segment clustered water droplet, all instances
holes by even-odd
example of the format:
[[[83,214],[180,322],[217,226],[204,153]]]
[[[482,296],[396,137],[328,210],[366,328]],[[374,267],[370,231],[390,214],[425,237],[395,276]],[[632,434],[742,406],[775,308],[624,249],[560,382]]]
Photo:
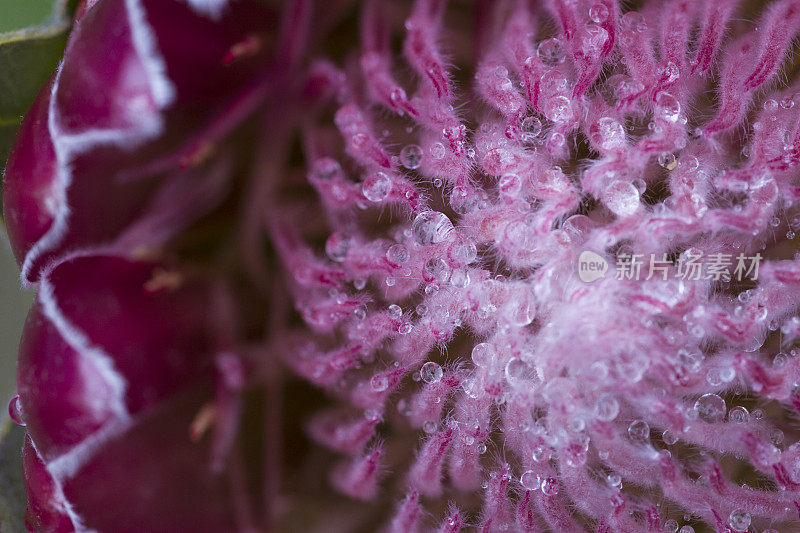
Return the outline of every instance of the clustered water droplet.
[[[548,477],[541,481],[541,490],[544,495],[549,496],[554,496],[558,494],[559,490],[559,483],[557,479],[553,477]]]
[[[386,199],[391,191],[392,187],[392,182],[388,175],[382,172],[377,172],[365,178],[362,184],[362,193],[366,199],[372,202],[380,202]]]
[[[636,419],[628,427],[628,435],[634,442],[645,443],[649,441],[650,428],[647,422],[640,419]]]
[[[725,402],[718,394],[708,393],[701,396],[694,404],[694,408],[700,419],[708,423],[714,423],[722,421],[726,414],[726,407]]]
[[[442,379],[443,375],[443,371],[440,365],[434,362],[429,361],[424,364],[420,370],[420,374],[422,381],[429,384],[438,382]]]
[[[733,422],[740,424],[748,423],[750,419],[750,414],[746,408],[742,406],[737,406],[732,408],[728,413],[728,419]]]
[[[407,145],[401,149],[400,156],[401,164],[406,168],[412,170],[419,168],[422,162],[423,152],[422,148],[414,144]]]
[[[424,245],[429,245],[441,243],[448,238],[453,229],[453,225],[445,214],[435,211],[425,211],[416,216],[412,224],[412,232],[417,243]]]
[[[750,526],[751,520],[751,516],[745,511],[741,509],[738,509],[731,512],[729,518],[729,524],[731,528],[735,531],[740,532],[744,532],[748,530]]]
[[[375,392],[383,392],[388,388],[389,382],[388,377],[384,374],[380,373],[374,375],[371,379],[370,383],[372,388]]]
[[[619,403],[611,394],[603,394],[598,399],[595,408],[595,412],[598,419],[602,421],[611,421],[615,419],[619,413]]]
[[[560,40],[556,38],[550,38],[539,43],[537,47],[537,55],[541,61],[548,65],[553,66],[563,62],[566,56]]]

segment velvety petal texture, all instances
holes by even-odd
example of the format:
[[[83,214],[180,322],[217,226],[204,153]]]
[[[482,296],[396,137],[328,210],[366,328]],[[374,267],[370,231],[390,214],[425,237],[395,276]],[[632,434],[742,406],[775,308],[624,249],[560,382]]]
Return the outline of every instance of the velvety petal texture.
[[[25,327],[19,358],[18,389],[29,438],[26,462],[32,469],[27,481],[32,504],[28,516],[37,532],[63,520],[55,516],[67,509],[75,526],[81,525],[101,531],[164,530],[171,523],[216,523],[218,531],[229,517],[224,476],[212,474],[208,440],[191,441],[189,427],[205,402],[212,398],[216,349],[209,288],[203,283],[186,279],[160,265],[106,256],[77,256],[61,263],[40,282],[39,293]],[[209,510],[187,522],[186,515],[193,508]],[[118,506],[104,500],[110,493],[121,499]]]
[[[94,3],[76,23],[69,39],[63,62],[26,117],[7,165],[4,183],[4,210],[14,251],[23,271],[23,281],[35,284],[48,264],[72,251],[114,246],[121,233],[143,217],[158,215],[165,209],[163,202],[152,205],[160,191],[206,161],[224,135],[242,119],[257,100],[266,66],[262,45],[273,18],[259,1],[236,1],[222,8],[214,19],[183,1],[106,0]],[[172,214],[172,233],[184,225],[198,212],[190,205]],[[163,233],[137,236],[142,246],[158,243]],[[243,42],[252,43],[244,54],[230,54]]]

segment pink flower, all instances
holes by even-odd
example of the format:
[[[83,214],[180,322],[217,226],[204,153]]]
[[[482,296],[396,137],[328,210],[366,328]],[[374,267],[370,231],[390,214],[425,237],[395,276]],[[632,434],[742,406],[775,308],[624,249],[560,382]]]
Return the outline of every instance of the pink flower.
[[[292,206],[270,212],[272,238],[295,283],[292,288],[296,308],[319,339],[283,351],[290,367],[351,406],[351,412],[324,414],[310,427],[317,441],[355,457],[356,473],[381,456],[396,479],[383,487],[407,493],[388,529],[405,531],[435,527],[422,509],[442,511],[442,502],[459,503],[440,528],[450,531],[469,524],[485,531],[653,531],[705,524],[725,532],[797,522],[800,497],[800,463],[791,425],[782,411],[796,411],[797,358],[785,354],[797,336],[800,267],[787,246],[797,229],[798,89],[778,84],[783,61],[800,26],[800,4],[794,1],[771,2],[753,25],[734,24],[735,2],[651,2],[640,11],[623,12],[617,2],[504,2],[480,12],[474,35],[475,65],[459,40],[472,34],[461,26],[445,26],[445,2],[417,1],[406,20],[401,58],[390,44],[401,33],[382,2],[369,2],[362,15],[360,57],[339,71],[326,62],[315,65],[331,86],[334,121],[342,140],[332,143],[325,121],[304,129],[309,182],[316,188],[331,228],[324,256],[302,241],[319,235]],[[370,438],[397,444],[415,427],[420,439],[411,462],[376,454]],[[581,278],[584,257],[605,269],[589,280]],[[334,485],[353,496],[352,474],[339,474]],[[694,258],[704,263],[697,278],[686,269]]]
[[[417,0],[411,8],[374,0],[360,10],[360,45],[337,64],[326,59],[310,61],[302,77],[303,51],[325,43],[341,8],[289,4],[271,62],[250,34],[266,29],[251,2],[219,2],[219,12],[197,14],[186,4],[101,0],[87,10],[70,42],[64,64],[29,116],[9,165],[6,201],[10,232],[27,281],[41,284],[20,354],[20,403],[30,430],[25,452],[32,523],[53,531],[83,525],[119,531],[116,497],[92,488],[94,480],[121,478],[119,461],[143,461],[136,484],[154,492],[123,494],[138,504],[130,516],[153,529],[246,529],[241,494],[226,495],[204,461],[224,470],[240,412],[241,388],[274,380],[276,359],[336,400],[306,422],[310,439],[344,457],[330,471],[330,487],[359,503],[344,515],[319,518],[318,530],[385,527],[389,531],[678,531],[765,531],[797,525],[800,505],[800,446],[792,420],[799,408],[800,265],[791,245],[799,225],[797,167],[800,162],[800,91],[786,80],[788,54],[800,26],[800,1],[777,0],[750,14],[733,1],[653,1],[632,12],[612,0],[476,3],[476,12],[437,0]],[[182,288],[161,299],[141,292],[158,266],[133,261],[138,249],[158,244],[182,257],[171,238],[223,196],[212,184],[236,179],[232,167],[254,161],[237,216],[236,250],[208,263],[201,285],[237,287],[208,317]],[[253,351],[251,332],[206,339],[208,326],[264,312],[269,326]],[[241,158],[249,144],[222,141],[247,114],[262,130],[255,157]],[[110,75],[112,99],[85,100],[93,81],[82,73],[126,66],[132,76]],[[307,519],[290,487],[314,484],[309,476],[285,482],[286,524]],[[205,420],[206,406],[214,412],[215,439],[192,446],[186,431]],[[107,33],[126,36],[116,66],[97,45]],[[176,496],[189,488],[165,480],[189,475],[199,490],[184,501]],[[264,96],[264,78],[274,82],[263,113],[254,94]],[[174,32],[167,31],[175,8],[188,16]],[[146,29],[156,35],[156,47],[136,45]],[[193,385],[215,387],[216,395],[192,395]],[[199,182],[201,206],[185,198]],[[140,115],[123,104],[142,96]],[[128,351],[141,343],[147,365]],[[106,144],[97,132],[124,132]],[[228,149],[204,153],[209,139]],[[105,181],[111,161],[120,171]]]

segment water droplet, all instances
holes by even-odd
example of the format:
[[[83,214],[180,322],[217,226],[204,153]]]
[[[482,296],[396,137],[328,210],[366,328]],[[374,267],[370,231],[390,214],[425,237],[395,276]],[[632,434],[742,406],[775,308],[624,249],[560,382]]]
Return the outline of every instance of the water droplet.
[[[650,429],[648,424],[643,420],[639,419],[633,421],[628,427],[628,433],[631,439],[636,442],[645,443],[649,441],[649,435]]]
[[[482,455],[482,454],[486,453],[487,449],[487,447],[485,443],[482,442],[477,445],[477,449],[478,453]]]
[[[645,88],[642,82],[625,75],[619,75],[617,83],[609,88],[611,93],[608,98],[612,104],[616,101],[621,101],[630,99],[642,93]]]
[[[557,480],[553,477],[546,477],[541,483],[541,489],[543,494],[547,496],[554,496],[558,494],[559,490],[559,484]]]
[[[634,11],[629,11],[622,16],[621,24],[624,28],[633,32],[643,32],[647,30],[647,25],[643,16],[641,13]]]
[[[720,377],[723,382],[727,383],[732,382],[736,375],[736,372],[734,368],[730,366],[725,366],[727,367],[720,368]]]
[[[693,527],[688,525],[682,526],[678,533],[695,533],[695,531]]]
[[[399,305],[395,304],[390,304],[392,305],[388,306],[388,314],[394,318],[398,318],[401,317],[403,313],[402,309]]]
[[[392,182],[388,175],[382,172],[377,172],[367,177],[362,184],[362,193],[366,199],[372,202],[380,202],[386,199],[391,191],[392,187]]]
[[[626,147],[626,140],[625,131],[622,125],[616,120],[610,117],[602,117],[590,127],[590,137],[595,144],[603,150],[618,150]]]
[[[371,379],[370,383],[372,389],[376,392],[381,392],[385,391],[388,387],[389,383],[388,378],[384,374],[380,373],[374,375]]]
[[[608,18],[609,14],[609,10],[605,5],[601,3],[597,3],[592,6],[589,10],[589,15],[591,20],[596,23],[601,23],[605,22]]]
[[[705,358],[704,354],[691,352],[684,349],[680,349],[677,354],[677,358],[679,365],[689,372],[692,373],[699,371]]]
[[[525,291],[521,291],[510,296],[505,307],[505,314],[510,324],[517,327],[524,327],[530,324],[534,319],[536,309],[529,292]]]
[[[574,112],[571,100],[565,96],[559,96],[555,96],[547,100],[543,107],[544,114],[553,122],[568,122],[574,118]],[[559,132],[557,132],[553,135],[559,135],[564,136]]]
[[[532,457],[535,462],[540,463],[547,461],[551,458],[552,454],[551,450],[547,447],[542,445],[537,445],[532,452]]]
[[[768,111],[769,112],[776,110],[778,106],[778,104],[776,100],[770,98],[765,101],[763,105],[764,110]]]
[[[659,68],[660,72],[661,82],[664,84],[669,84],[674,82],[678,78],[680,73],[677,65],[673,61],[668,61],[667,64]]]
[[[421,147],[415,144],[414,144],[404,146],[400,153],[400,160],[402,165],[406,168],[412,170],[419,168],[421,166],[421,162],[423,155],[423,151]]]
[[[750,525],[751,521],[751,517],[746,511],[739,509],[732,511],[729,517],[729,524],[731,528],[735,531],[739,532],[743,532],[747,531]]]
[[[423,423],[423,429],[427,434],[431,434],[435,433],[438,429],[438,424],[434,421],[427,421]]]
[[[334,233],[326,240],[325,249],[326,254],[332,261],[339,262],[343,262],[345,259],[350,246],[350,240],[339,233]]]
[[[26,426],[23,412],[19,395],[15,395],[10,401],[8,406],[8,410],[11,420],[20,426]]]
[[[394,244],[387,249],[386,256],[387,260],[391,263],[398,266],[403,264],[407,262],[410,258],[410,254],[406,246],[402,244]]]
[[[556,69],[548,70],[542,75],[540,80],[541,90],[547,93],[567,93],[569,90],[569,81],[564,73],[560,70]]]
[[[598,399],[595,408],[595,413],[597,418],[602,421],[611,421],[615,419],[619,413],[620,410],[618,401],[610,394],[602,394]]]
[[[426,245],[436,244],[441,242],[448,238],[453,229],[453,225],[445,214],[435,211],[425,211],[416,216],[412,224],[412,232],[416,240],[419,244]]]
[[[658,155],[658,164],[662,167],[670,171],[677,167],[677,162],[674,154],[670,152],[665,152]]]
[[[661,90],[656,97],[656,112],[660,114],[665,119],[672,122],[676,122],[680,116],[681,108],[679,101],[674,96],[669,93]]]
[[[442,283],[448,280],[450,275],[450,268],[446,262],[442,258],[436,257],[431,257],[425,264],[423,268],[423,279],[428,282],[437,282]]]
[[[565,60],[565,53],[559,39],[555,38],[550,38],[539,43],[537,47],[537,55],[540,60],[547,65],[552,66],[561,63]]]
[[[498,189],[501,195],[509,197],[516,197],[519,193],[521,191],[522,185],[521,181],[517,175],[513,174],[504,174],[498,181]]]
[[[321,181],[328,181],[342,176],[342,169],[340,165],[337,161],[330,158],[322,158],[315,161],[312,167],[310,175],[311,179]]]
[[[708,393],[701,396],[694,404],[694,408],[700,419],[707,423],[715,423],[723,420],[726,413],[726,405],[724,400],[718,395],[712,393]]]
[[[669,430],[665,430],[662,435],[662,439],[666,445],[674,445],[678,440],[677,436],[672,432]]]
[[[431,156],[435,159],[440,160],[445,156],[446,150],[442,143],[435,143],[430,147]]]
[[[582,36],[581,43],[581,52],[586,56],[591,56],[599,54],[608,38],[608,33],[606,29],[598,25],[590,24],[585,27],[585,31]]]
[[[696,171],[699,167],[699,161],[697,157],[692,155],[683,157],[680,163],[681,167],[689,171]]]
[[[746,408],[742,406],[736,406],[731,409],[728,414],[729,420],[736,423],[743,424],[749,422],[750,418],[750,414]]]
[[[521,127],[521,137],[523,141],[528,142],[535,140],[535,138],[539,136],[542,130],[542,125],[540,120],[534,116],[529,116],[522,120],[520,125]]]
[[[470,187],[462,186],[455,186],[452,191],[450,197],[450,205],[455,212],[462,215],[472,211],[477,204],[479,199],[476,191]]]
[[[366,134],[362,133],[357,133],[351,137],[351,141],[353,145],[357,148],[364,148],[367,144],[369,142],[369,138]]]
[[[457,269],[452,272],[450,279],[450,283],[454,286],[460,288],[467,287],[465,286],[469,285],[470,279],[469,274],[465,271],[461,269]]]
[[[530,490],[537,490],[540,486],[540,480],[539,476],[535,474],[532,470],[528,470],[522,474],[520,478],[520,482],[525,489]]]
[[[536,368],[525,361],[517,358],[512,358],[507,363],[505,367],[505,374],[506,380],[512,387],[521,388],[532,389],[534,383],[538,381],[539,377]]]
[[[461,234],[457,234],[448,251],[448,257],[453,265],[458,266],[464,266],[472,263],[477,257],[477,247],[473,240]]]
[[[615,214],[622,217],[631,215],[637,211],[640,205],[640,196],[639,192],[633,184],[622,180],[613,181],[606,189],[605,194],[605,205]]]
[[[475,344],[471,354],[471,359],[476,366],[483,367],[487,367],[494,361],[494,350],[491,345],[484,343]]]
[[[666,521],[665,520],[663,528],[664,530],[669,532],[674,533],[678,531],[679,525],[677,521],[673,519],[670,519]]]
[[[429,361],[424,364],[420,370],[420,374],[422,381],[429,384],[438,382],[442,379],[443,375],[443,371],[440,365],[434,362]]]

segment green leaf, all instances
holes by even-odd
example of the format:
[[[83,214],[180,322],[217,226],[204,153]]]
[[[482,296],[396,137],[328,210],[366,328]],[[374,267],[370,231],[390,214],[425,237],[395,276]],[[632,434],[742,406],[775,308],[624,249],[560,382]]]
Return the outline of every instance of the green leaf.
[[[41,4],[49,4],[51,15],[48,23],[38,26],[0,33],[0,165],[4,167],[13,137],[30,105],[57,65],[63,53],[69,22],[67,15],[67,2],[62,0],[33,0],[29,2],[41,10]],[[25,11],[21,6],[29,3],[16,0],[10,7],[8,0],[0,0],[0,20],[6,20],[7,13]]]
[[[23,533],[27,531],[24,525],[24,517],[26,502],[23,480],[21,453],[25,434],[25,430],[7,419],[0,429],[0,530],[4,533]]]

